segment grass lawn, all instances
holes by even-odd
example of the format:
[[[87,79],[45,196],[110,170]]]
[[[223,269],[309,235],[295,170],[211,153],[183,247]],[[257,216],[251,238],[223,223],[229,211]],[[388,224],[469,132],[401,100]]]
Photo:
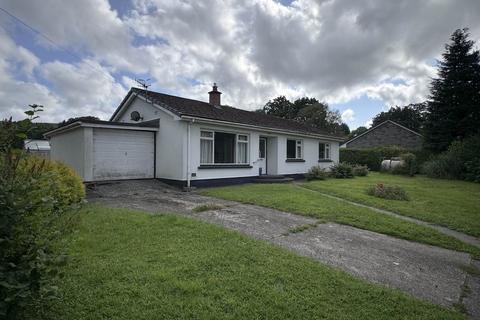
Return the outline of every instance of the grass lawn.
[[[394,236],[400,238],[438,246],[459,251],[469,252],[476,257],[480,257],[480,249],[462,242],[426,226],[422,226],[393,217],[382,214],[366,208],[360,208],[356,206],[323,196],[314,191],[304,189],[292,184],[249,184],[245,185],[202,190],[203,194],[216,197],[269,207],[280,210],[318,218],[322,221],[331,221]]]
[[[462,314],[417,300],[397,291],[364,282],[308,258],[300,257],[276,247],[212,225],[172,215],[150,215],[136,211],[107,208],[89,205],[81,211],[79,231],[71,236],[68,248],[73,260],[64,268],[65,276],[58,284],[62,297],[51,306],[50,314],[56,319],[259,319],[464,319]]]
[[[346,180],[338,179],[331,179],[306,183],[305,187],[359,202],[376,207],[385,209],[416,218],[441,225],[475,236],[480,238],[480,184],[461,181],[431,179],[423,176],[409,177],[373,172],[369,176]],[[366,188],[377,183],[394,184],[404,188],[410,197],[410,201],[395,201],[382,199],[370,196],[365,193]]]

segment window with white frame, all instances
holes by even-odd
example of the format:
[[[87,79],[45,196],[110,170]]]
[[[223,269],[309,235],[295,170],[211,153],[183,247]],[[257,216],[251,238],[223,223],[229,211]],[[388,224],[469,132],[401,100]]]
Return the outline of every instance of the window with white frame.
[[[287,159],[302,159],[303,155],[303,140],[287,139]]]
[[[246,135],[237,135],[237,163],[244,164],[248,163],[248,136]]]
[[[248,155],[248,147],[249,139],[248,135],[213,131],[202,130],[200,136],[200,164],[247,164],[249,160]]]
[[[213,153],[214,137],[214,133],[210,131],[201,131],[200,140],[200,162],[203,164],[212,164],[213,162]]]
[[[319,143],[319,159],[322,160],[329,160],[330,158],[330,144],[328,143]]]

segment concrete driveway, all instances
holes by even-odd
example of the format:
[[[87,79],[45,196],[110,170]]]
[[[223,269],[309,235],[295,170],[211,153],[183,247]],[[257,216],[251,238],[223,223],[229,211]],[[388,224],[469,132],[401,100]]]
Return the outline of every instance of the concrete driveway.
[[[471,257],[467,254],[407,241],[368,231],[333,223],[317,224],[315,219],[305,217],[253,205],[248,205],[202,196],[194,192],[186,193],[154,180],[143,180],[110,183],[96,185],[93,190],[88,191],[89,202],[97,202],[112,207],[131,208],[156,213],[176,213],[222,226],[245,234],[253,238],[265,240],[304,256],[308,256],[368,281],[396,288],[418,298],[443,306],[451,307],[460,301],[463,288],[468,276],[464,270],[468,268],[472,262]],[[200,212],[191,211],[196,207],[203,204],[216,204],[224,207],[220,209]],[[479,302],[474,296],[464,298],[465,304]]]

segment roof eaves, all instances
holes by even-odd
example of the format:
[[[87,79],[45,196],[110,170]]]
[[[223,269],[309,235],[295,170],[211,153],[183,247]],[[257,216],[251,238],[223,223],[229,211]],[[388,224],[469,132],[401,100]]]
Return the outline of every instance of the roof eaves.
[[[236,122],[199,117],[200,116],[186,114],[182,114],[181,118],[185,120],[190,120],[191,118],[198,119],[202,121],[211,122],[219,124],[226,124],[237,127],[241,126],[244,127],[252,128],[269,131],[277,132],[285,134],[290,134],[294,135],[294,134],[313,137],[336,141],[343,141],[343,137],[333,135],[311,132],[307,131],[293,130],[271,127],[260,126],[251,124],[247,124]]]

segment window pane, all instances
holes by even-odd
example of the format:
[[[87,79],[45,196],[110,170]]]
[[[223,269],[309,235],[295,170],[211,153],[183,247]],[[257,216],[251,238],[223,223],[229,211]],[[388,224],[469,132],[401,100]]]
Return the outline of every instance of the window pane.
[[[296,140],[287,140],[287,158],[292,159],[296,158]]]
[[[248,141],[248,136],[244,135],[238,135],[238,140],[241,141]]]
[[[247,150],[248,144],[244,142],[239,142],[237,145],[237,162],[240,163],[247,163]]]
[[[214,163],[234,163],[235,141],[235,134],[216,132],[214,138],[215,145],[214,152]]]
[[[326,159],[330,159],[330,144],[325,144],[325,157]]]
[[[200,142],[200,147],[201,153],[200,157],[201,157],[199,162],[208,164],[209,163],[213,163],[212,154],[213,156],[213,142],[214,141],[210,140],[201,139]]]
[[[264,139],[260,139],[259,142],[259,158],[264,159],[265,159],[266,153],[266,140]]]
[[[213,138],[213,132],[207,131],[201,131],[201,137]]]
[[[323,159],[327,158],[325,156],[325,144],[323,143],[319,143],[319,159]]]
[[[298,145],[297,148],[297,152],[296,157],[299,159],[303,158],[302,157],[302,150],[301,145]]]

